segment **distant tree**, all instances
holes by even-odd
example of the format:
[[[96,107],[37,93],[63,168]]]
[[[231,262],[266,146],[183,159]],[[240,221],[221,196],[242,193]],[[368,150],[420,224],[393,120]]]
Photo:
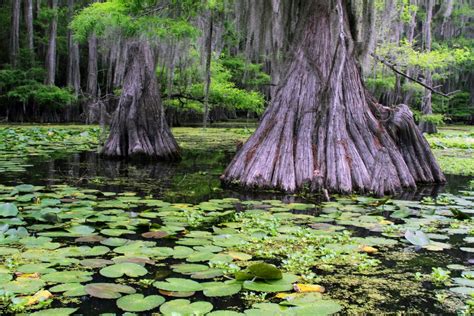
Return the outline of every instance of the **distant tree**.
[[[102,3],[95,3],[84,9],[77,15],[71,25],[78,38],[84,40],[92,35],[105,38],[114,34],[118,34],[122,37],[127,39],[125,74],[118,106],[113,117],[110,133],[102,151],[105,156],[120,157],[128,157],[141,156],[172,160],[179,159],[180,155],[178,146],[166,122],[155,70],[156,66],[156,58],[150,40],[158,40],[169,37],[180,38],[195,34],[195,29],[190,25],[188,20],[190,16],[186,12],[191,14],[200,6],[192,1],[138,1],[113,0]]]

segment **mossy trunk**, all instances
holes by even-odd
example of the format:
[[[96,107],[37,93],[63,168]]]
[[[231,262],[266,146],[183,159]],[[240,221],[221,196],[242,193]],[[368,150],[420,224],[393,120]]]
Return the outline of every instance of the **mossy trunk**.
[[[179,148],[169,128],[163,115],[160,93],[155,72],[155,63],[152,50],[147,42],[140,41],[128,44],[128,56],[122,92],[117,109],[113,116],[110,133],[102,151],[102,155],[113,157],[136,157],[155,158],[167,160],[175,160],[180,158]]]
[[[378,195],[395,193],[402,188],[415,188],[417,182],[429,183],[446,181],[431,151],[428,144],[419,131],[407,106],[401,105],[395,108],[387,108],[375,102],[364,87],[355,54],[348,18],[348,11],[341,0],[337,2],[320,0],[307,2],[306,17],[299,20],[297,35],[293,42],[290,61],[277,89],[271,104],[266,111],[257,130],[238,152],[221,178],[226,183],[237,183],[244,187],[276,189],[292,192],[303,189],[348,193],[356,191],[374,193]]]

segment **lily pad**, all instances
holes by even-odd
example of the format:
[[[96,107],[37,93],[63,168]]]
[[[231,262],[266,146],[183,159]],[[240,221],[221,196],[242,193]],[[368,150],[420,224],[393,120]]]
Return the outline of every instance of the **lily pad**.
[[[87,282],[92,280],[92,272],[82,271],[63,271],[59,272],[53,272],[42,276],[42,280],[51,283],[80,283]]]
[[[213,306],[210,302],[199,301],[191,303],[189,300],[183,299],[177,299],[165,303],[160,307],[160,311],[164,316],[185,315],[203,315],[213,310]]]
[[[68,316],[74,313],[79,309],[77,308],[53,308],[49,309],[43,310],[30,314],[30,316]]]
[[[11,203],[2,203],[4,204],[0,204],[0,216],[5,217],[13,217],[17,215],[18,213],[18,209],[15,204]]]
[[[105,299],[115,299],[120,298],[124,294],[133,294],[136,292],[135,289],[129,286],[111,283],[92,283],[86,285],[85,288],[86,293],[94,297]]]
[[[195,281],[187,279],[177,278],[167,278],[166,281],[158,281],[153,284],[156,288],[161,289],[166,291],[187,292],[201,291],[203,288],[201,284]]]
[[[38,291],[45,286],[45,282],[43,280],[37,279],[17,279],[19,280],[11,281],[9,282],[0,287],[1,288],[8,292],[16,293],[21,294],[27,294],[34,293]]]
[[[298,278],[296,276],[289,274],[283,274],[283,278],[279,280],[269,280],[255,281],[247,280],[249,281],[244,281],[243,286],[245,289],[258,292],[280,292],[289,291],[293,289],[293,283],[297,281]]]
[[[257,263],[252,265],[247,268],[249,272],[249,273],[258,278],[266,280],[275,280],[282,279],[282,272],[275,265],[264,263]]]
[[[85,290],[85,286],[78,283],[68,283],[66,284],[61,284],[50,288],[49,291],[53,293],[63,293],[64,296],[69,297],[83,296],[87,294]]]
[[[228,282],[214,282],[202,283],[203,289],[204,287],[203,293],[205,296],[210,297],[216,297],[231,296],[238,293],[242,288],[242,286],[240,282],[232,281]]]
[[[131,277],[137,277],[146,275],[148,273],[147,269],[140,265],[135,263],[123,262],[125,263],[119,263],[102,268],[99,272],[103,276],[111,278],[117,278],[121,277],[125,275]]]
[[[156,295],[151,295],[146,297],[141,294],[130,294],[132,295],[123,296],[117,300],[117,306],[121,309],[128,312],[141,312],[153,310],[165,302],[165,300],[162,296]]]
[[[416,231],[407,230],[405,233],[405,238],[411,243],[416,246],[418,246],[422,247],[427,245],[430,244],[430,240],[427,235],[423,232],[418,230]]]

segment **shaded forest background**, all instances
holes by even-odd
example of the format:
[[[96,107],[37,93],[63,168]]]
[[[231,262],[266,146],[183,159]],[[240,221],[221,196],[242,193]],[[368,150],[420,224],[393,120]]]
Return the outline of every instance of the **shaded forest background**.
[[[123,83],[128,54],[126,40],[120,33],[97,36],[89,33],[85,39],[71,30],[70,24],[77,12],[95,2],[78,0],[0,0],[0,120],[7,122],[67,122],[108,123],[117,105]],[[375,24],[365,26],[366,43],[370,53],[362,66],[367,87],[383,104],[390,105],[404,103],[409,105],[418,121],[435,125],[444,122],[474,123],[474,26],[474,2],[469,0],[377,0],[371,11],[361,13],[375,16]],[[202,123],[239,118],[259,117],[270,99],[279,78],[279,56],[270,51],[266,54],[255,54],[252,46],[263,45],[268,39],[261,34],[249,34],[246,30],[258,18],[249,10],[245,19],[235,14],[237,2],[223,1],[211,9],[186,19],[188,23],[181,23],[182,17],[177,15],[173,22],[173,29],[153,45],[158,61],[156,72],[168,123],[173,126],[191,123]],[[370,7],[365,5],[369,0],[362,0],[361,10]]]

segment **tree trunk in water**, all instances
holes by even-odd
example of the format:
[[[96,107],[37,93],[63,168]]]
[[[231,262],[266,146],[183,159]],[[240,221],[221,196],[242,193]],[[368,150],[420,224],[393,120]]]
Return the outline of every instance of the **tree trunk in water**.
[[[20,0],[11,0],[11,21],[10,44],[10,62],[13,67],[15,67],[18,65],[19,53],[19,41],[20,19]]]
[[[76,96],[79,95],[80,89],[80,62],[79,47],[78,43],[74,40],[73,35],[70,29],[68,32],[68,56],[67,79],[67,85],[73,89]],[[68,0],[68,20],[71,21],[73,17],[74,13],[74,0]]]
[[[424,39],[425,51],[431,51],[431,45],[432,41],[431,36],[431,31],[432,19],[434,4],[434,0],[428,0],[427,7],[426,19],[424,27]],[[423,98],[422,103],[421,110],[423,115],[432,115],[432,94],[431,90],[425,89],[425,94]],[[428,121],[424,121],[422,117],[419,126],[421,132],[430,134],[438,132],[436,126],[433,122]],[[425,74],[425,83],[429,86],[433,86],[432,77],[432,72],[428,69]]]
[[[306,17],[300,18],[292,53],[286,72],[279,85],[271,104],[266,111],[258,128],[233,159],[221,179],[226,183],[237,183],[245,187],[279,189],[290,192],[306,188],[315,191],[327,190],[331,192],[370,192],[378,195],[396,193],[402,188],[415,188],[417,182],[423,183],[444,182],[445,178],[431,152],[428,144],[415,125],[412,114],[406,105],[390,108],[380,105],[369,95],[362,82],[360,70],[353,52],[353,43],[346,10],[339,0],[336,10],[330,1],[307,1],[304,10]]]
[[[152,157],[167,160],[175,160],[180,159],[179,148],[166,122],[162,117],[162,105],[155,70],[155,62],[152,51],[147,42],[131,42],[128,47],[128,54],[125,77],[118,107],[113,117],[110,133],[102,151],[103,155],[115,157]]]
[[[56,63],[56,44],[57,36],[58,16],[57,12],[55,12],[51,20],[49,28],[49,38],[48,49],[46,59],[46,69],[47,73],[45,81],[46,84],[51,85],[55,85]],[[50,0],[50,8],[55,11],[56,11],[58,4],[58,0]]]
[[[34,49],[34,39],[33,18],[33,0],[25,0],[25,20],[27,35],[27,43],[30,56],[31,67],[32,66],[33,66],[35,54]]]

